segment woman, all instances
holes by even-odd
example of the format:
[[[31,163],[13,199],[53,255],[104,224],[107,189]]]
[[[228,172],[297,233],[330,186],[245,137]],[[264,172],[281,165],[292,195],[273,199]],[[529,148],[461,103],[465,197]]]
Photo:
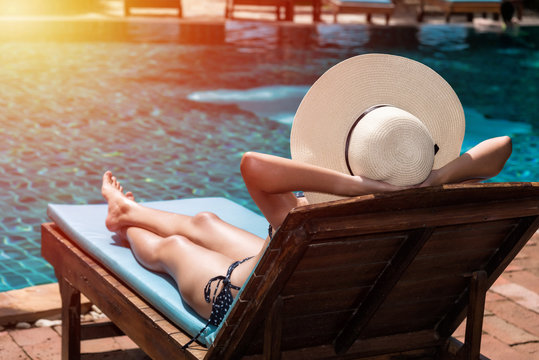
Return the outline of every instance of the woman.
[[[499,174],[511,152],[511,140],[506,136],[484,141],[459,157],[464,130],[464,117],[460,103],[450,86],[437,74],[426,66],[405,58],[377,54],[358,56],[338,64],[323,75],[313,86],[300,105],[294,121],[291,138],[292,160],[253,152],[244,153],[241,163],[241,173],[250,195],[273,229],[277,230],[290,210],[309,203],[330,200],[340,197],[399,190],[411,187],[482,180]],[[103,175],[102,193],[108,203],[107,228],[126,238],[139,262],[151,270],[170,274],[176,281],[183,298],[195,311],[215,325],[220,323],[238,290],[246,280],[264,251],[271,238],[263,239],[227,223],[211,213],[200,213],[192,217],[153,209],[137,203],[130,191],[124,194],[122,186],[109,171]],[[306,191],[306,197],[296,197],[292,191]]]

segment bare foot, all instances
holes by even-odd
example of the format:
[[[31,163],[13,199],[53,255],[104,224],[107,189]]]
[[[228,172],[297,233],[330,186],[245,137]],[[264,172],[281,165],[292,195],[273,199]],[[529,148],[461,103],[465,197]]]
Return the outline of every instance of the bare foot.
[[[113,232],[119,232],[123,226],[121,221],[123,216],[127,213],[133,204],[134,198],[133,194],[131,192],[123,193],[123,188],[109,170],[103,176],[103,180],[101,192],[103,196],[108,202],[108,212],[105,224],[108,229]]]

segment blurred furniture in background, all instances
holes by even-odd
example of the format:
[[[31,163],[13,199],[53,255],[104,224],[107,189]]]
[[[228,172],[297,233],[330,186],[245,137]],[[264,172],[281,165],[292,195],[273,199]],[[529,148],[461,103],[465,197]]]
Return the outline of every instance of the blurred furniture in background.
[[[312,17],[313,23],[316,22],[320,22],[321,20],[322,0],[293,0],[293,4],[295,7],[298,6],[306,7],[307,6],[312,7]],[[294,14],[297,14],[296,10]]]
[[[487,13],[492,14],[495,19],[499,19],[500,12],[501,0],[421,0],[417,16],[417,20],[421,22],[425,15],[426,11],[425,7],[431,5],[441,9],[445,16],[445,21],[450,23],[450,17],[454,14],[466,14],[468,22],[473,20],[474,13],[481,13],[485,17]]]
[[[181,0],[124,0],[124,12],[125,16],[131,15],[131,8],[174,8],[178,10],[178,17],[183,17],[182,11]]]
[[[225,10],[225,18],[232,19],[237,6],[240,6],[239,10],[244,11],[264,11],[260,7],[268,9],[269,8],[276,14],[276,20],[284,20],[293,21],[293,4],[292,0],[227,0]]]
[[[343,13],[365,13],[367,18],[367,22],[371,24],[372,14],[381,14],[385,15],[386,25],[388,24],[395,7],[391,0],[325,0],[328,5],[333,9],[334,21],[336,24],[338,14]]]

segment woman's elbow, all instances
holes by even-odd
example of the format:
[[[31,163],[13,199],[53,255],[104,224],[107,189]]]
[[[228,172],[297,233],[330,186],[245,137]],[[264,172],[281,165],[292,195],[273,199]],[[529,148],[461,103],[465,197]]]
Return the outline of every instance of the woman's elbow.
[[[498,157],[500,161],[501,165],[500,172],[506,162],[509,158],[512,152],[512,141],[510,137],[508,136],[503,136],[498,138],[499,144]]]
[[[246,180],[250,179],[256,176],[258,172],[257,168],[258,168],[260,163],[259,154],[255,152],[245,152],[242,157],[240,165],[240,170],[243,178]]]
[[[496,161],[493,161],[493,165],[492,172],[491,176],[495,176],[499,174],[503,169],[512,152],[512,139],[508,136],[503,136],[496,139],[497,141]]]
[[[507,160],[510,156],[512,152],[512,141],[510,137],[508,136],[502,136],[500,139],[501,144],[505,157],[506,162]]]

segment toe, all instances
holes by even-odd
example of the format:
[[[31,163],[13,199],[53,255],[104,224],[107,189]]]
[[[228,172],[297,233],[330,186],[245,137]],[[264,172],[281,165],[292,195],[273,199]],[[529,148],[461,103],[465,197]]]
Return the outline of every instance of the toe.
[[[103,181],[109,183],[111,182],[111,178],[112,174],[111,171],[106,171],[103,176]]]

